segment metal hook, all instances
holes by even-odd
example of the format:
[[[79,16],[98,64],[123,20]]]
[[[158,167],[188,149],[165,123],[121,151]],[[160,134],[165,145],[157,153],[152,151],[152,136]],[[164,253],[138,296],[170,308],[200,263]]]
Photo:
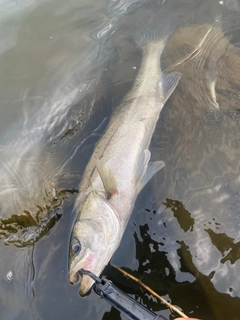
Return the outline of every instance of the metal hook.
[[[100,283],[102,283],[102,280],[93,273],[92,272],[87,270],[82,269],[80,270],[79,271],[80,275],[87,275],[92,278],[95,282]]]

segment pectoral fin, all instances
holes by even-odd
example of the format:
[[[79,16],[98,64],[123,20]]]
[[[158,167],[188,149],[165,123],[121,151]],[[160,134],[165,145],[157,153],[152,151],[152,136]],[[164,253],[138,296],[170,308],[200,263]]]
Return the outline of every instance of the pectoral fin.
[[[146,185],[156,172],[157,172],[165,166],[165,164],[163,161],[149,162],[151,154],[149,150],[144,150],[144,156],[143,154],[142,160],[139,164],[138,173],[137,188],[139,192],[140,192],[145,185]]]
[[[100,176],[104,187],[107,195],[107,199],[110,199],[113,195],[118,194],[118,190],[116,181],[114,176],[112,173],[105,165],[102,160],[97,160],[96,165],[96,167]]]

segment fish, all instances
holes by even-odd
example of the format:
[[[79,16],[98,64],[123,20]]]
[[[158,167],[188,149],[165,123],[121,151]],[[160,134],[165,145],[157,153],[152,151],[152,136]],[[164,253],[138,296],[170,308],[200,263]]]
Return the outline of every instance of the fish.
[[[136,41],[143,51],[143,55],[140,67],[131,90],[126,95],[115,111],[104,133],[97,144],[85,169],[79,188],[79,194],[75,202],[74,209],[76,213],[76,219],[72,228],[69,249],[69,281],[73,284],[80,282],[79,295],[84,296],[89,292],[95,281],[87,275],[80,275],[79,271],[82,269],[90,271],[99,276],[118,247],[132,212],[137,196],[150,179],[165,165],[163,161],[150,162],[151,155],[149,147],[160,113],[165,103],[176,88],[181,76],[179,72],[166,73],[161,71],[160,58],[170,33],[165,27],[163,32],[139,33],[136,37]]]

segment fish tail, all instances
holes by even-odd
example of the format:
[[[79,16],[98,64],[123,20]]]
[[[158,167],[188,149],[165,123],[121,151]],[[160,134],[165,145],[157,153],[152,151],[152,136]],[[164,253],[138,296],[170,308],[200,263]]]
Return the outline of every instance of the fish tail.
[[[159,54],[163,50],[168,39],[177,27],[177,20],[172,18],[168,19],[165,17],[160,19],[159,26],[155,26],[151,25],[151,27],[149,24],[145,25],[143,29],[136,33],[134,37],[135,42],[138,46],[144,50],[144,49],[149,48],[150,44],[158,48]]]
[[[139,79],[148,79],[148,86],[150,86],[149,82],[151,82],[153,87],[159,81],[159,96],[161,97],[162,103],[158,104],[157,108],[161,109],[175,89],[181,77],[181,74],[177,72],[167,73],[161,71],[160,62],[160,57],[167,41],[170,36],[175,30],[178,22],[174,19],[165,18],[165,17],[160,20],[160,28],[154,28],[150,23],[143,28],[143,29],[136,34],[135,39],[136,43],[142,48],[143,54],[141,66],[138,75]],[[146,87],[146,82],[143,81],[143,87]]]

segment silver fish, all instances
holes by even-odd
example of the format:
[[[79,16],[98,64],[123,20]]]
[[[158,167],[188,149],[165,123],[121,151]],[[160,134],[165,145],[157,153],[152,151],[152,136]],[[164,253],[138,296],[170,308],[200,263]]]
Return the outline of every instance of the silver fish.
[[[148,148],[160,113],[165,103],[176,87],[181,77],[181,73],[172,73],[166,74],[160,70],[160,57],[167,39],[166,33],[163,37],[139,36],[138,41],[143,50],[143,57],[140,69],[132,89],[125,97],[113,116],[104,134],[97,145],[85,170],[80,186],[80,193],[76,201],[75,206],[77,217],[73,227],[70,243],[69,262],[69,279],[72,284],[79,282],[79,269],[88,270],[99,276],[104,268],[108,263],[120,242],[129,219],[136,199],[139,193],[156,172],[160,170],[164,165],[163,161],[149,162],[151,154]],[[89,276],[83,275],[81,281],[79,295],[84,296],[91,288],[94,282]]]

